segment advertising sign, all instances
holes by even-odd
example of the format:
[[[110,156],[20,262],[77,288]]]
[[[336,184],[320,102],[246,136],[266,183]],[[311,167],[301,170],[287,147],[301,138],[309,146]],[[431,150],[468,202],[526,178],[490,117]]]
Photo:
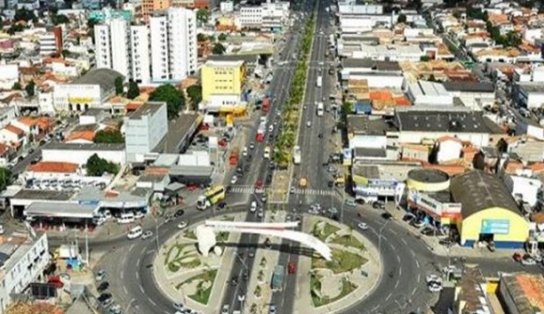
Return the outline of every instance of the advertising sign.
[[[509,232],[509,220],[499,219],[483,219],[480,233],[483,234],[508,234]]]

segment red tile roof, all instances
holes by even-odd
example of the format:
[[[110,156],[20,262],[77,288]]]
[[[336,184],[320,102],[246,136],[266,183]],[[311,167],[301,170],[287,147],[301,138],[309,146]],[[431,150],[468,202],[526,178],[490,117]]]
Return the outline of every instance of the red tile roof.
[[[17,127],[10,124],[11,125],[6,126],[5,129],[15,134],[19,137],[20,137],[24,136],[25,132],[21,129]]]
[[[39,172],[46,172],[67,173],[75,173],[78,168],[77,164],[62,162],[39,162],[35,164],[28,167],[28,171]]]

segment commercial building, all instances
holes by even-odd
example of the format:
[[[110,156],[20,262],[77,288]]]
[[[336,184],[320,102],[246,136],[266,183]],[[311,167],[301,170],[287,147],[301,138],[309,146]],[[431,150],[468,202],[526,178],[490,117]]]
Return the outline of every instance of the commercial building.
[[[144,162],[145,155],[155,150],[166,135],[168,131],[168,124],[166,103],[162,102],[147,102],[139,107],[136,111],[124,118],[126,153],[127,163],[138,162]]]
[[[14,300],[15,296],[23,294],[28,287],[33,284],[45,281],[43,273],[49,265],[50,258],[47,234],[43,233],[32,237],[11,235],[9,236],[2,236],[0,247],[0,264],[2,268],[0,272],[0,280],[2,284],[0,287],[0,312],[3,312]]]
[[[151,80],[156,83],[184,80],[188,75],[194,74],[197,68],[196,12],[182,8],[170,8],[165,11],[153,13],[149,19],[151,58]]]
[[[351,57],[360,59],[369,58],[374,60],[389,61],[419,61],[421,57],[427,53],[419,45],[413,44],[400,44],[378,45],[360,44],[360,45],[358,50],[352,52]]]
[[[101,158],[119,164],[125,164],[126,159],[125,154],[125,144],[109,144],[105,143],[95,144],[74,144],[51,142],[43,147],[42,152],[42,161],[49,162],[59,162],[76,164],[80,166],[84,165],[92,155],[96,154]]]
[[[453,106],[453,97],[444,87],[441,83],[426,81],[417,81],[417,82],[409,84],[407,94],[410,99],[414,105],[419,106]]]
[[[205,109],[211,112],[234,112],[238,111],[242,112],[246,109],[245,102],[242,104],[242,93],[246,78],[246,69],[245,64],[242,60],[230,61],[220,61],[208,60],[202,67],[201,71],[202,93],[202,98],[203,102],[199,109]]]
[[[101,68],[91,70],[81,77],[70,83],[64,84],[57,84],[54,88],[54,106],[57,111],[85,111],[90,108],[101,108],[105,100],[115,94],[115,78],[124,76],[120,73],[111,69]]]
[[[485,107],[494,105],[495,101],[495,88],[492,82],[456,81],[448,81],[443,83],[444,89],[453,96],[459,98],[465,106],[474,110],[481,110]]]
[[[341,78],[346,81],[351,80],[367,80],[369,88],[392,88],[400,90],[404,85],[404,78],[398,62],[392,61],[378,61],[370,59],[362,59],[346,58],[342,63]]]
[[[289,11],[290,3],[287,1],[281,1],[275,2],[267,1],[262,3],[259,5],[244,5],[240,7],[239,21],[241,28],[252,29],[258,29],[264,31],[280,31],[283,27],[289,15]]]
[[[512,95],[515,102],[520,106],[528,109],[537,108],[541,108],[544,104],[544,86],[539,82],[521,82],[513,85],[512,88]]]
[[[110,19],[107,19],[104,24],[94,25],[95,49],[96,64],[97,68],[105,68],[112,69],[120,73],[127,78],[131,77],[130,56],[130,48],[129,25],[128,20],[121,18],[114,18]]]
[[[141,5],[141,17],[146,21],[147,21],[151,14],[156,11],[165,10],[171,7],[172,3],[172,0],[142,0]]]
[[[462,204],[462,220],[458,221],[457,228],[459,232],[461,245],[471,247],[480,242],[494,242],[497,248],[523,248],[529,237],[529,223],[520,211],[515,201],[506,187],[500,179],[495,176],[479,170],[474,170],[454,177],[451,181],[451,191],[454,201]]]

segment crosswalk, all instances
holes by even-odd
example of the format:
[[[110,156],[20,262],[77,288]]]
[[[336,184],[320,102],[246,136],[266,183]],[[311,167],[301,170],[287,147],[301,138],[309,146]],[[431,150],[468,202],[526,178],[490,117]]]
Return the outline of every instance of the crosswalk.
[[[306,189],[294,189],[291,194],[300,195],[306,195],[327,196],[334,196],[335,192],[331,190]],[[232,186],[230,193],[247,194],[254,194],[255,192],[255,188],[248,186]],[[268,189],[265,190],[269,193],[271,193],[275,192],[275,191]]]

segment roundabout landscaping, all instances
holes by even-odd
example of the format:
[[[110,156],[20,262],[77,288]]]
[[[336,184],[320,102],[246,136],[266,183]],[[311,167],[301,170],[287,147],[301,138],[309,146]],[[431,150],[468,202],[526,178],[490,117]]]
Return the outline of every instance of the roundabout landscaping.
[[[332,249],[332,261],[327,261],[311,250],[303,250],[310,253],[299,255],[297,272],[288,276],[296,276],[296,286],[293,290],[297,295],[293,311],[301,313],[311,308],[317,313],[339,312],[359,302],[371,293],[381,277],[382,269],[377,249],[357,230],[324,217],[305,215],[303,219],[302,230],[324,242]],[[181,302],[189,307],[206,313],[215,311],[218,306],[209,300],[220,300],[229,283],[231,265],[235,257],[233,249],[228,247],[223,251],[222,242],[239,243],[240,234],[223,232],[217,234],[217,238],[219,250],[205,257],[198,252],[195,229],[202,221],[181,230],[165,242],[156,256],[153,265],[155,280],[162,292],[174,302]],[[258,248],[254,262],[255,268],[248,283],[248,305],[245,312],[252,313],[267,313],[267,306],[270,302],[272,292],[270,288],[273,271],[278,262],[279,252],[265,248]],[[244,221],[244,213],[217,216],[216,220]],[[282,211],[275,213],[267,213],[266,221],[283,220],[284,216]],[[267,236],[260,236],[260,243],[264,242]],[[272,239],[274,243],[281,239]]]

